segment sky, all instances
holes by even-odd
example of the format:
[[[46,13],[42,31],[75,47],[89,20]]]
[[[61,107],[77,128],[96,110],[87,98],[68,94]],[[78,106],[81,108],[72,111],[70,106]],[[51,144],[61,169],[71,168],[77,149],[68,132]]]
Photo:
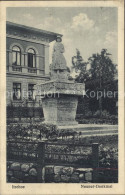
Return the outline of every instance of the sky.
[[[67,62],[67,66],[72,67],[72,61],[71,63],[72,56],[76,55],[76,48],[79,49],[84,61],[87,61],[88,58],[92,56],[93,53],[100,53],[103,48],[108,49],[108,52],[112,54],[111,58],[116,65],[118,62],[118,50],[117,52],[118,46],[118,25],[117,8],[113,7],[8,7],[7,10],[7,21],[9,21],[33,27],[58,33],[63,35],[62,42],[64,44],[65,50],[64,56],[65,56]],[[50,43],[50,64],[52,59],[52,49],[54,42]]]

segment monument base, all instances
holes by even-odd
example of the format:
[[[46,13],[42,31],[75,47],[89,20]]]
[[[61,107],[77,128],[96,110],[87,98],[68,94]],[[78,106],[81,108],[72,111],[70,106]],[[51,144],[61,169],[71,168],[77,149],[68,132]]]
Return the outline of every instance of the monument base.
[[[65,94],[66,95],[62,94],[58,96],[60,97],[44,97],[42,100],[43,111],[44,113],[45,123],[57,124],[55,125],[59,126],[76,125],[79,123],[75,121],[77,105],[78,101],[78,97],[71,95],[70,96]]]

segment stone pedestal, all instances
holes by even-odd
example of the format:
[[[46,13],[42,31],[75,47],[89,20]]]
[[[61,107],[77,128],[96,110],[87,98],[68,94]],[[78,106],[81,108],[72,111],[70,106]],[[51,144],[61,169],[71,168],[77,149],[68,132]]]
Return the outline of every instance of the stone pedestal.
[[[45,121],[47,123],[55,124],[59,126],[61,125],[65,126],[70,125],[75,125],[79,124],[75,121],[76,111],[77,107],[78,97],[70,95],[61,95],[60,93],[59,97],[54,97],[54,96],[50,98],[49,97],[43,98],[42,103],[44,115]]]
[[[55,80],[51,80],[49,81],[44,83],[40,85],[37,85],[37,91],[39,91],[41,92],[42,100],[42,104],[45,122],[48,123],[55,124],[59,126],[77,125],[78,124],[75,120],[77,107],[78,99],[78,97],[84,95],[85,89],[85,85],[82,83],[76,83],[68,81],[64,82],[64,81]]]

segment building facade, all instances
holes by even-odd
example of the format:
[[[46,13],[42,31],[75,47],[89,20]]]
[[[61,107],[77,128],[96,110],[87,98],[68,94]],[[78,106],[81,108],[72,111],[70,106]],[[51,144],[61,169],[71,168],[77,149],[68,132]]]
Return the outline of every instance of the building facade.
[[[6,69],[7,79],[6,86],[7,96],[6,94],[7,100],[7,106],[11,105],[16,106],[23,105],[23,102],[27,102],[28,107],[32,106],[32,102],[34,102],[35,101],[35,105],[38,106],[37,103],[38,103],[35,99],[34,94],[34,86],[43,82],[47,80],[49,80],[49,43],[55,40],[56,40],[57,36],[62,36],[62,35],[55,33],[26,26],[17,24],[11,22],[7,22],[6,27]]]
[[[11,104],[9,103],[13,101],[22,101],[24,97],[25,98],[30,101],[34,98],[33,95],[34,85],[42,82],[49,79],[49,43],[55,40],[58,34],[46,31],[41,30],[34,28],[13,23],[7,21],[6,34],[7,32],[6,47],[7,53],[6,57],[7,83],[7,104]],[[32,92],[28,94],[27,92]]]

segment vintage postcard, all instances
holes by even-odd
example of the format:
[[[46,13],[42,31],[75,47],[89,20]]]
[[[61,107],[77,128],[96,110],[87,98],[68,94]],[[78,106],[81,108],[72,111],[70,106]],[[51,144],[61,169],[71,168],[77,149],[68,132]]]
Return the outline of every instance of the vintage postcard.
[[[0,141],[0,194],[3,195],[32,195],[36,194],[40,195],[89,194],[113,194],[120,195],[125,194],[125,146],[124,123],[124,1],[120,0],[108,1],[0,1],[0,90],[0,134],[1,132]]]

